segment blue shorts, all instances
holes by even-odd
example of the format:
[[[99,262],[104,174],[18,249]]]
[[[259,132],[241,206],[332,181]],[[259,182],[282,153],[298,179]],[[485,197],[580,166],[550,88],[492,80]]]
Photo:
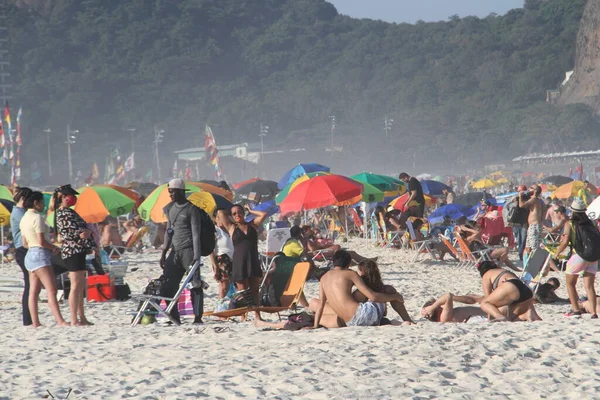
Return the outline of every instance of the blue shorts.
[[[32,272],[46,266],[52,266],[51,260],[52,252],[48,249],[40,247],[33,247],[29,248],[25,257],[25,266],[28,271]]]

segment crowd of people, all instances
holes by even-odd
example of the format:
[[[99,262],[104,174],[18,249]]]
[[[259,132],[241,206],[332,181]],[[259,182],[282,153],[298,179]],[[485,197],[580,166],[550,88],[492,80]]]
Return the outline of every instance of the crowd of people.
[[[85,315],[84,302],[88,255],[116,249],[119,256],[126,250],[126,243],[144,224],[138,216],[124,224],[124,237],[116,220],[110,217],[99,227],[85,222],[74,209],[78,193],[68,184],[55,189],[48,210],[53,213],[53,229],[49,228],[43,215],[45,206],[43,194],[24,187],[17,189],[14,194],[15,206],[10,217],[16,260],[23,273],[25,285],[22,301],[24,325],[40,326],[37,303],[42,286],[48,293],[48,305],[58,325],[67,325],[56,300],[56,273],[68,272],[70,287],[68,296],[71,326],[92,325]],[[263,275],[259,250],[259,241],[268,213],[237,204],[229,209],[217,209],[212,216],[215,224],[215,246],[206,253],[201,238],[202,212],[187,199],[185,183],[180,179],[172,179],[167,187],[171,202],[163,209],[168,221],[158,235],[164,234],[159,264],[163,271],[160,296],[167,298],[174,296],[190,266],[199,262],[202,256],[208,254],[220,300],[226,297],[233,283],[236,290],[248,292],[253,305],[260,305],[259,289]],[[314,314],[314,327],[372,326],[391,323],[414,324],[404,305],[404,299],[397,289],[383,283],[376,259],[367,258],[320,235],[319,225],[313,226],[291,218],[290,238],[280,249],[285,256],[309,260],[330,260],[331,269],[320,277],[318,298],[308,301],[302,294],[299,304]],[[448,216],[430,231],[440,235],[449,233],[459,236],[473,252],[487,252],[487,258],[477,265],[482,281],[482,294],[457,295],[449,293],[425,303],[420,314],[433,322],[468,322],[485,316],[495,321],[540,320],[534,305],[536,298],[531,288],[513,273],[522,270],[509,257],[510,245],[489,247],[491,241],[501,240],[506,231],[486,235],[486,220],[500,218],[499,209],[484,198],[472,222],[463,217],[453,222]],[[580,228],[594,225],[584,211],[592,198],[585,192],[571,202],[568,216],[566,207],[558,201],[549,202],[541,197],[541,186],[533,184],[529,188],[521,186],[512,202],[515,210],[509,225],[520,260],[525,264],[535,250],[541,248],[546,234],[554,240],[556,257],[570,246],[571,252],[566,263],[567,285],[572,317],[586,311],[597,319],[597,301],[594,282],[599,262],[583,259],[575,250]],[[376,221],[390,226],[392,230],[406,229],[410,220],[417,237],[405,236],[404,241],[434,239],[424,234],[425,197],[420,182],[404,172],[398,177],[407,185],[408,194],[404,203],[390,212],[379,207],[375,209]],[[194,323],[202,323],[204,284],[199,273],[192,281],[191,297],[194,310]],[[443,259],[448,254],[456,260],[456,252],[448,241],[433,241],[431,247]],[[578,297],[575,284],[582,275],[587,298],[585,305]],[[549,300],[558,286],[555,281],[548,281],[542,297]],[[387,303],[402,317],[400,322],[387,320]],[[454,200],[454,191],[444,188],[444,202],[451,205]],[[268,326],[258,311],[253,317],[259,326]],[[171,314],[175,321],[181,322],[176,306]],[[95,273],[103,273],[101,263],[95,267]],[[353,263],[359,266],[356,272],[350,268]],[[454,308],[454,302],[468,304]],[[560,271],[556,262],[552,262],[553,269]],[[321,213],[312,218],[324,218]]]

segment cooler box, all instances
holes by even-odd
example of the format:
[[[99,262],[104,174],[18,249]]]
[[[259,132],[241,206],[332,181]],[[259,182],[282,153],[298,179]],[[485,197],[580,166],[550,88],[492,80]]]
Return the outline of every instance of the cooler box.
[[[115,299],[116,296],[114,283],[109,275],[95,275],[87,277],[87,299],[90,303],[91,301],[98,302],[102,302],[110,300]]]

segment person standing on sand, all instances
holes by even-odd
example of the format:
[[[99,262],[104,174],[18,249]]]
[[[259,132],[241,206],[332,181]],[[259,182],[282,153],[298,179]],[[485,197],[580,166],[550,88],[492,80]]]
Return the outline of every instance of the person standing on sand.
[[[542,242],[542,236],[543,230],[542,225],[543,201],[540,197],[541,193],[541,187],[535,183],[529,189],[528,193],[524,191],[519,192],[519,197],[518,204],[520,208],[525,208],[529,209],[527,236],[525,249],[525,253],[528,257],[531,252],[539,248]],[[526,194],[529,194],[529,199],[525,199]]]
[[[24,261],[29,274],[29,280],[31,285],[28,302],[33,327],[41,326],[39,319],[38,308],[39,296],[42,286],[46,289],[49,307],[59,326],[69,326],[62,316],[57,299],[56,279],[51,264],[52,253],[60,253],[60,249],[48,240],[49,229],[44,218],[41,214],[44,210],[45,206],[44,198],[42,192],[32,192],[25,201],[24,205],[27,210],[20,223],[23,244],[28,250]]]
[[[11,230],[13,238],[13,242],[15,249],[15,260],[18,266],[20,267],[23,274],[24,284],[24,288],[22,296],[22,319],[24,327],[32,324],[31,316],[28,305],[29,292],[30,288],[29,273],[25,266],[24,261],[28,250],[23,246],[20,225],[21,220],[25,214],[24,201],[32,192],[31,188],[24,187],[20,187],[15,190],[14,199],[15,205],[12,210],[10,219]]]
[[[402,229],[406,229],[406,222],[410,216],[419,218],[423,218],[425,207],[425,201],[421,184],[416,178],[410,176],[404,172],[399,175],[399,179],[408,185],[407,189],[409,194],[409,197],[402,207],[402,212],[399,223]]]
[[[86,255],[96,247],[91,230],[87,228],[87,224],[76,211],[71,208],[77,203],[77,192],[69,184],[58,187],[55,191],[49,211],[54,211],[54,226],[61,241],[61,255],[64,265],[69,272],[69,277],[71,285],[68,299],[71,317],[71,326],[92,325],[84,315],[84,297],[86,285],[86,274],[87,270]]]
[[[165,280],[161,289],[161,296],[171,298],[177,293],[181,281],[191,266],[201,259],[201,217],[200,210],[187,200],[185,182],[180,179],[173,179],[168,184],[168,191],[171,201],[163,210],[168,219],[167,228],[165,232],[163,251],[160,260],[160,264]],[[203,292],[201,287],[191,289],[191,294],[195,317],[194,324],[202,324],[202,316]],[[180,323],[180,315],[176,305],[171,312],[172,319]],[[198,268],[196,273],[199,278],[200,272]]]
[[[233,243],[229,234],[229,229],[233,224],[228,210],[222,209],[217,209],[215,213],[216,244],[215,249],[210,256],[213,268],[214,279],[218,282],[219,288],[218,298],[220,299],[226,296],[230,286],[232,270],[232,263],[234,251]]]
[[[351,255],[342,249],[333,254],[333,269],[328,272],[321,278],[319,288],[319,301],[317,310],[315,315],[314,328],[322,326],[329,328],[336,328],[348,326],[372,326],[379,323],[382,317],[382,313],[378,304],[397,301],[404,302],[401,294],[387,294],[375,292],[366,285],[357,272],[348,269],[352,260]],[[363,303],[358,302],[353,296],[352,290],[354,286],[369,300]],[[331,313],[323,313],[327,305]]]

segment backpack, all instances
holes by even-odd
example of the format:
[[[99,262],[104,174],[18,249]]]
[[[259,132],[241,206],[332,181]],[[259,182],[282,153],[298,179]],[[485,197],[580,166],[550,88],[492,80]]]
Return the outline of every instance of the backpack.
[[[513,198],[508,202],[506,204],[503,210],[503,215],[505,224],[523,224],[527,221],[528,213],[529,213],[527,209],[520,208],[518,205],[518,196]]]
[[[208,256],[213,253],[216,246],[216,231],[214,223],[206,211],[190,202],[189,204],[199,210],[200,216],[200,227],[201,255],[204,256]],[[171,203],[165,207],[163,211],[167,216],[172,205]]]
[[[572,244],[575,251],[584,261],[593,262],[600,260],[600,231],[590,222],[584,222],[576,225],[571,223],[572,230],[574,230],[574,241]]]

